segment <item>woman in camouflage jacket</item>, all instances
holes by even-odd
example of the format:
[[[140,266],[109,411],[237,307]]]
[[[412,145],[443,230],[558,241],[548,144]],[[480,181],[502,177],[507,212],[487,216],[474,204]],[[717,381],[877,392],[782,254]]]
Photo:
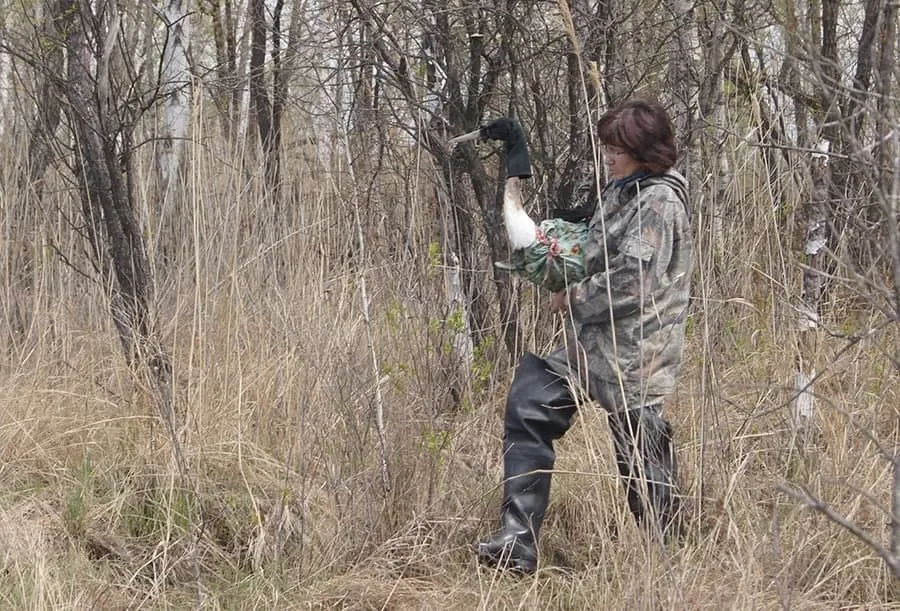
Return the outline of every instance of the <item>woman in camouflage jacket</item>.
[[[553,442],[567,431],[576,412],[573,385],[587,389],[591,398],[607,411],[619,471],[626,491],[628,506],[638,522],[665,536],[671,534],[677,526],[676,464],[670,426],[662,414],[663,399],[674,391],[682,358],[692,262],[692,242],[686,182],[673,168],[677,155],[672,125],[664,109],[656,102],[633,99],[606,113],[598,122],[598,135],[611,181],[601,190],[600,203],[591,217],[584,252],[585,279],[552,296],[551,311],[565,313],[567,343],[545,358],[527,353],[518,366],[507,397],[503,437],[504,491],[499,530],[476,546],[479,559],[488,564],[530,573],[537,569],[538,535],[548,501],[554,458]]]

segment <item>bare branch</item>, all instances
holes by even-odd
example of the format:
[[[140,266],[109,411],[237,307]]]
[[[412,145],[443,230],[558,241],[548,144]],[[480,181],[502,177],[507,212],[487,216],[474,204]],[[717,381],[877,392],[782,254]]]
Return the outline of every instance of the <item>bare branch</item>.
[[[893,551],[886,548],[870,534],[833,509],[823,501],[802,487],[793,488],[783,484],[778,486],[779,490],[791,497],[803,503],[810,509],[822,514],[831,521],[847,530],[862,541],[884,560],[896,577],[900,578],[900,557]],[[897,504],[898,468],[896,459],[894,465],[894,500]],[[897,515],[897,509],[895,506],[893,521],[893,533],[896,537],[900,537]],[[892,546],[899,543],[894,539]]]
[[[900,560],[900,452],[893,458],[893,476],[892,499],[891,534],[891,553],[895,560]]]

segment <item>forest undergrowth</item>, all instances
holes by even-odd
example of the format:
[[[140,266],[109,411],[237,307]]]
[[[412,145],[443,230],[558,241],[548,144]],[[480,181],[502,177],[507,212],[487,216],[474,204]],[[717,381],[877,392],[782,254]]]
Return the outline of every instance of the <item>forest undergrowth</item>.
[[[816,355],[816,417],[809,435],[799,440],[790,424],[797,345],[792,298],[799,278],[777,218],[765,201],[726,227],[716,247],[700,232],[686,358],[678,392],[665,407],[675,429],[687,528],[684,540],[661,548],[636,527],[624,506],[603,411],[585,403],[571,432],[560,442],[551,503],[543,531],[541,566],[535,577],[517,578],[476,565],[472,544],[495,526],[500,493],[502,410],[514,366],[495,327],[480,330],[470,370],[460,373],[450,348],[461,318],[446,307],[444,248],[429,215],[435,203],[421,190],[374,182],[362,214],[368,256],[360,261],[348,222],[355,204],[344,176],[300,165],[292,170],[291,214],[277,218],[260,212],[262,199],[205,151],[192,165],[195,177],[178,221],[153,238],[159,327],[172,356],[172,377],[186,471],[179,470],[147,382],[131,372],[122,357],[102,287],[88,280],[56,253],[69,238],[62,219],[36,213],[32,233],[12,240],[6,248],[31,248],[28,289],[17,297],[29,323],[6,340],[0,388],[0,607],[21,609],[217,608],[484,609],[766,609],[900,608],[900,586],[873,551],[856,537],[785,493],[799,485],[884,543],[889,537],[890,465],[877,446],[897,447],[900,384],[889,359],[899,340],[896,327],[877,327],[879,314],[857,293],[837,283],[828,290]],[[545,312],[549,296],[517,284],[525,351],[553,348],[559,323]],[[360,276],[367,278],[370,348],[360,294]],[[383,445],[375,423],[376,384],[384,419]],[[486,253],[476,274],[487,286],[492,264]],[[755,205],[736,198],[721,209]]]

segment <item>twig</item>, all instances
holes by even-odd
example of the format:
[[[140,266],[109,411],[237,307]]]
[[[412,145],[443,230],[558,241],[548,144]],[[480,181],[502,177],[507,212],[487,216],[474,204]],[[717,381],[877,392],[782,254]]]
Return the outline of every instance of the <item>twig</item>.
[[[387,457],[386,440],[386,432],[384,418],[383,396],[381,390],[382,378],[375,346],[369,307],[369,299],[366,281],[366,275],[365,236],[362,225],[359,210],[361,205],[354,167],[349,147],[349,140],[345,129],[341,134],[348,166],[348,170],[354,193],[354,204],[353,208],[354,220],[358,241],[358,255],[361,262],[359,276],[363,320],[366,328],[367,342],[371,357],[374,383],[374,413],[377,432],[379,440],[382,483],[385,495],[391,491],[391,483]]]
[[[897,548],[900,543],[900,520],[898,520],[898,483],[900,479],[897,457],[893,462],[894,471],[893,492],[894,503],[892,521],[892,551],[886,548],[870,534],[838,512],[833,509],[823,501],[802,487],[793,488],[784,484],[779,485],[778,489],[793,498],[805,504],[808,508],[820,513],[831,521],[847,530],[862,541],[879,555],[891,570],[896,578],[900,578],[900,557],[897,553]]]
[[[891,553],[895,560],[900,564],[900,452],[894,455],[893,464],[893,480],[891,522]],[[894,571],[896,576],[900,577],[900,567],[895,566]]]

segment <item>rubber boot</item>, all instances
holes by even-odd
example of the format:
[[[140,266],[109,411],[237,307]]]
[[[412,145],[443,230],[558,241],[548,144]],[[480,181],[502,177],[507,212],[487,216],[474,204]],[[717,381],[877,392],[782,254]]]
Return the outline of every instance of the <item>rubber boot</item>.
[[[677,466],[672,439],[671,427],[655,407],[644,407],[620,413],[611,413],[609,419],[612,432],[618,469],[626,488],[629,509],[639,524],[647,527],[656,528],[664,540],[677,536],[680,532],[679,513],[680,505],[676,488]]]
[[[552,471],[555,459],[553,441],[562,436],[570,427],[575,408],[568,386],[563,379],[548,371],[546,361],[532,354],[526,354],[516,371],[507,399],[504,428],[504,488],[499,530],[489,537],[479,542],[476,549],[479,560],[486,564],[527,574],[534,573],[538,565],[538,543],[540,529],[549,499]]]
[[[485,564],[525,574],[530,574],[536,571],[538,563],[538,536],[545,509],[549,499],[550,483],[550,475],[546,473],[526,473],[504,483],[504,502],[501,510],[500,529],[487,538],[478,543],[477,552],[480,561]]]

